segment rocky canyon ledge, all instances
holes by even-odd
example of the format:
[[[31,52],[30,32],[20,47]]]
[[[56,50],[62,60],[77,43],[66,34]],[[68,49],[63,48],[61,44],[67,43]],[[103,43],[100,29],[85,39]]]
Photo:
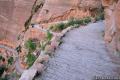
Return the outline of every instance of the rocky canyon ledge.
[[[50,60],[47,67],[48,67],[43,73],[41,76],[34,80],[93,80],[95,76],[104,77],[115,77],[115,78],[119,76],[117,72],[117,70],[120,66],[120,65],[113,63],[112,64],[112,59],[108,56],[109,54],[105,46],[105,43],[103,39],[103,35],[104,27],[105,27],[103,22],[99,22],[97,23],[89,24],[88,26],[72,30],[73,31],[68,32],[64,38],[63,39],[63,44],[56,50],[55,57],[54,57],[51,59]]]

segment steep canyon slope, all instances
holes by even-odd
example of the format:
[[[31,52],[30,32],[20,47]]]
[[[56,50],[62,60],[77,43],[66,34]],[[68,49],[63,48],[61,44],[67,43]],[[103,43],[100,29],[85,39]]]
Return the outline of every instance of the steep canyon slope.
[[[26,20],[27,20],[30,15],[31,10],[32,6],[33,5],[35,0],[4,0],[0,1],[0,40],[7,39],[7,40],[12,42],[12,44],[16,44],[18,34],[24,29],[24,24]]]
[[[99,0],[46,0],[42,10],[38,12],[36,16],[38,16],[37,19],[33,19],[33,22],[37,21],[39,22],[48,20],[48,22],[58,21],[65,20],[72,18],[81,18],[86,16],[90,16],[91,15],[90,11],[93,12],[94,12],[94,10],[101,8],[101,1]],[[3,0],[1,1],[0,2],[0,35],[0,40],[7,39],[7,40],[12,42],[13,44],[16,43],[18,35],[24,28],[25,21],[30,17],[32,8],[33,5],[35,0]],[[37,31],[36,32],[37,34]]]
[[[43,22],[41,21],[46,21],[47,19],[47,22],[59,21],[68,19],[73,18],[82,18],[88,16],[94,15],[96,14],[95,11],[101,9],[101,1],[99,0],[46,0],[46,3],[45,3],[43,8],[40,13],[37,20],[39,23],[39,21]]]
[[[101,4],[101,0],[45,0],[45,3],[41,11],[38,11],[37,15],[34,16],[37,17],[33,19],[33,22],[51,22],[65,20],[72,18],[81,18],[87,16],[95,16],[97,13],[102,7],[102,5],[103,5],[105,13],[105,22],[106,26],[105,33],[105,40],[109,47],[111,47],[112,51],[120,51],[120,27],[119,29],[120,24],[119,20],[120,12],[120,8],[119,10],[120,4],[120,0],[102,0],[102,2]],[[18,35],[24,28],[25,21],[30,17],[32,8],[33,5],[35,0],[7,0],[5,0],[0,1],[0,40],[6,40],[14,45],[16,44]],[[41,33],[40,34],[38,30],[32,30],[37,36],[31,38],[37,38],[40,37]],[[30,29],[26,36],[27,37],[29,38],[29,36],[31,37],[31,35],[32,33]],[[29,33],[30,33],[31,33],[30,36]],[[34,35],[33,33],[32,37]]]

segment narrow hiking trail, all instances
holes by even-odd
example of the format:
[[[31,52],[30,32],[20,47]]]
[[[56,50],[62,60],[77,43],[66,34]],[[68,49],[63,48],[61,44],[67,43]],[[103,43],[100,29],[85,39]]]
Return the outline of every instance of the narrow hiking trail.
[[[72,30],[66,34],[66,35],[63,39],[63,44],[56,50],[55,55],[53,58],[52,57],[48,63],[47,68],[44,72],[43,72],[41,76],[34,80],[93,80],[94,76],[101,76],[105,77],[108,76],[112,77],[114,76],[118,76],[117,72],[116,71],[117,67],[119,67],[119,65],[113,63],[108,55],[103,38],[104,26],[103,22],[96,22],[98,23],[93,23],[88,25],[85,27],[83,27]]]

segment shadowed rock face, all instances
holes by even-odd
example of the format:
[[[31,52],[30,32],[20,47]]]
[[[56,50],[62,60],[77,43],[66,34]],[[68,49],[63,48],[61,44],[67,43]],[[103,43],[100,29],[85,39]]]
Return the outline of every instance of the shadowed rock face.
[[[24,24],[26,20],[27,20],[30,15],[32,7],[32,4],[33,6],[35,0],[1,0],[0,3],[0,40],[5,39],[9,39],[7,40],[13,41],[13,44],[16,40],[17,42],[17,36],[19,33],[20,32],[24,29]]]

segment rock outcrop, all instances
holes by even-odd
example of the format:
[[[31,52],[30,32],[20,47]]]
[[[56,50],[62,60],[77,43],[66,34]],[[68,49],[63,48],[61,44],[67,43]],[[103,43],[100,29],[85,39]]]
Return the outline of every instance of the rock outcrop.
[[[105,26],[106,24],[105,31],[105,35],[104,39],[105,37],[105,42],[106,42],[109,48],[112,52],[114,52],[118,51],[119,53],[120,49],[120,19],[119,21],[120,17],[120,0],[102,0],[102,3],[104,7],[105,15]]]
[[[96,15],[92,13],[96,13],[94,11],[101,9],[101,1],[99,0],[46,0],[45,4],[44,4],[43,8],[39,14],[39,16],[37,20],[37,22],[50,22],[57,21],[66,20],[72,18],[82,18],[87,16]]]

